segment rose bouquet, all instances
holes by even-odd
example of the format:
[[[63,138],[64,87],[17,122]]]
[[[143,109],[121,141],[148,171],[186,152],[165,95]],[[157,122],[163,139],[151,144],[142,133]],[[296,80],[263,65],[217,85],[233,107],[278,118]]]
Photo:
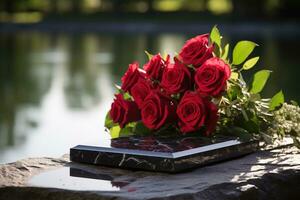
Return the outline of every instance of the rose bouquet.
[[[122,79],[122,86],[116,86],[118,91],[106,117],[105,125],[113,138],[140,135],[172,136],[189,135],[204,137],[214,137],[220,135],[229,135],[238,137],[242,139],[261,139],[266,142],[270,143],[287,135],[293,138],[294,144],[300,147],[300,107],[293,101],[289,104],[285,103],[282,90],[270,98],[261,98],[260,93],[263,89],[270,74],[270,70],[260,70],[254,74],[252,82],[248,85],[243,78],[243,71],[252,69],[258,63],[259,57],[248,58],[254,49],[258,45],[250,41],[240,41],[235,45],[229,59],[229,44],[223,45],[221,36],[216,25],[210,33],[197,36],[186,41],[179,54],[172,58],[168,55],[164,56],[160,54],[152,55],[146,51],[149,61],[141,69],[137,62],[130,64]]]

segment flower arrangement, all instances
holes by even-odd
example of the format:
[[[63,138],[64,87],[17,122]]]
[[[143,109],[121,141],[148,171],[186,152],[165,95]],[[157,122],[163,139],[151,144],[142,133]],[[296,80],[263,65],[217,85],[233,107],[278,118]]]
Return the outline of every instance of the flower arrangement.
[[[232,135],[244,139],[259,139],[270,143],[287,135],[293,138],[294,144],[300,147],[300,107],[293,101],[289,104],[284,102],[284,96],[281,90],[271,98],[262,98],[260,94],[269,78],[271,71],[267,70],[261,70],[256,72],[251,83],[247,84],[243,78],[243,71],[250,70],[257,64],[259,57],[248,58],[258,44],[250,41],[240,41],[235,45],[229,59],[229,44],[223,45],[221,34],[215,25],[210,33],[197,36],[186,41],[179,54],[172,59],[168,55],[164,57],[160,54],[152,55],[146,52],[150,60],[141,69],[137,62],[132,63],[122,78],[122,85],[117,87],[118,91],[106,117],[105,125],[113,138],[135,135],[155,135],[159,136],[194,135],[201,137],[213,137],[217,135]]]

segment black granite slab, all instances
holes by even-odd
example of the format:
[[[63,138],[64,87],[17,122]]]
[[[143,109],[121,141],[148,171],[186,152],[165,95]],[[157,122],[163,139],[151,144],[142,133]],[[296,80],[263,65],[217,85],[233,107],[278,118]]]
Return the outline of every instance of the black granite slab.
[[[255,140],[244,142],[232,137],[220,137],[212,139],[200,137],[157,138],[147,136],[149,137],[133,137],[112,139],[110,147],[92,146],[79,145],[70,149],[70,160],[76,162],[107,166],[131,169],[135,169],[175,173],[188,170],[198,167],[242,156],[258,150],[259,145],[257,140]]]

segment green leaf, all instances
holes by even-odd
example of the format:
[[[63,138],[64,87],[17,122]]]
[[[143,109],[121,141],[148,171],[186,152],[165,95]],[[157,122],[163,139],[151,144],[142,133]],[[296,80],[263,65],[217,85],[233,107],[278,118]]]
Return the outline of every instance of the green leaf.
[[[239,137],[240,140],[243,141],[248,141],[252,139],[253,137],[254,136],[245,129],[241,127],[235,126],[231,126],[227,128],[228,134],[231,135]]]
[[[241,96],[242,95],[241,88],[237,85],[231,85],[227,91],[228,98],[232,101],[238,98],[238,96]]]
[[[271,111],[276,109],[278,107],[284,103],[284,95],[282,91],[280,91],[271,98],[269,110],[271,110]]]
[[[224,48],[224,52],[221,58],[224,60],[226,60],[228,56],[229,48],[229,44],[226,44]]]
[[[112,139],[120,137],[128,137],[132,135],[134,135],[134,131],[133,131],[137,123],[136,122],[132,122],[127,124],[126,123],[125,127],[122,128],[118,125],[116,125],[111,128],[110,129],[110,134],[112,138]]]
[[[128,137],[134,134],[133,131],[133,127],[126,125],[125,127],[120,130],[119,137]]]
[[[235,72],[231,72],[231,74],[230,79],[235,80],[237,80],[239,77],[239,73]]]
[[[180,93],[175,93],[177,94],[173,94],[172,93],[171,98],[178,100],[179,100],[181,96]]]
[[[122,90],[121,86],[119,86],[115,84],[115,87],[117,90],[116,94],[122,94],[125,101],[126,100],[132,100],[132,96],[128,93],[130,92],[126,92]]]
[[[245,109],[243,108],[241,108],[241,112],[245,121],[249,121],[249,118]]]
[[[246,61],[243,66],[243,69],[246,70],[250,69],[258,62],[259,58],[260,57],[256,57],[252,58]]]
[[[222,51],[221,47],[217,46],[219,45],[214,45],[214,48],[213,53],[214,53],[216,57],[220,58],[222,53]]]
[[[118,124],[114,123],[110,116],[109,111],[108,111],[105,118],[105,124],[104,124],[107,129],[108,127],[108,129],[112,128],[112,127],[117,125]]]
[[[221,48],[221,38],[220,33],[216,25],[212,28],[210,35],[210,38],[211,42],[217,44],[219,48],[220,46]]]
[[[247,130],[250,133],[256,134],[254,133],[259,133],[259,123],[256,118],[256,116],[252,116],[248,121],[244,120],[242,121],[240,126]],[[248,111],[248,117],[250,117],[250,113]]]
[[[233,53],[233,60],[232,64],[237,65],[238,65],[245,61],[247,58],[251,53],[254,50],[255,46],[259,46],[255,43],[250,41],[239,41],[234,48]]]
[[[121,128],[120,127],[118,124],[117,126],[115,126],[109,129],[110,133],[112,139],[117,138],[119,137]]]
[[[149,60],[152,60],[150,59],[154,56],[153,55],[149,53],[149,52],[145,50],[146,55],[147,55]]]
[[[131,95],[127,92],[123,94],[124,101],[125,100],[131,100]]]
[[[260,94],[257,93],[253,94],[254,93],[250,94],[249,101],[252,101],[253,102],[261,100],[261,98]]]
[[[271,71],[267,70],[263,70],[259,71],[254,74],[254,78],[252,84],[252,86],[250,92],[251,93],[255,94],[261,92],[265,85],[270,75]]]
[[[140,121],[141,122],[137,122],[134,130],[134,133],[138,135],[147,135],[151,133],[152,131],[148,128]]]
[[[109,129],[110,134],[112,138],[125,137],[132,135],[134,133],[133,130],[135,128],[136,122],[132,122],[127,124],[124,128],[122,128],[117,124],[119,123],[114,123],[109,114],[109,112],[108,112],[105,119],[105,127]]]

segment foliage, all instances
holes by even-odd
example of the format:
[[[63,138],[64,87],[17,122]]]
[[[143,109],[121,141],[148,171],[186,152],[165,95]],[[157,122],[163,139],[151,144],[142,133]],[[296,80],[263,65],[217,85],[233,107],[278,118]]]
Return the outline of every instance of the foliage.
[[[250,93],[256,94],[261,92],[263,89],[270,75],[270,71],[268,70],[263,70],[256,72],[254,75],[254,79],[252,83],[251,90],[250,88]]]
[[[112,139],[120,137],[127,137],[133,135],[147,135],[151,133],[151,132],[148,128],[144,126],[142,122],[132,122],[126,125],[125,127],[121,128],[120,127],[118,124],[113,122],[108,112],[105,119],[105,127],[108,129]]]
[[[289,136],[293,139],[295,146],[300,147],[300,109],[296,102],[292,102],[288,104],[284,102],[284,95],[281,90],[271,98],[262,98],[260,93],[262,92],[271,74],[270,70],[265,69],[255,72],[251,84],[247,83],[243,78],[243,70],[253,70],[257,64],[260,57],[257,56],[247,59],[258,45],[250,41],[240,41],[234,46],[231,59],[227,57],[230,55],[230,44],[222,45],[222,37],[218,29],[215,25],[210,33],[209,41],[214,47],[214,56],[220,58],[230,66],[231,72],[230,78],[227,82],[227,86],[225,92],[219,97],[211,97],[213,102],[218,106],[218,110],[219,118],[216,129],[215,136],[222,135],[229,135],[236,136],[243,140],[259,139],[271,144],[276,139],[280,139],[285,136]],[[110,131],[112,138],[141,134],[145,135],[152,134],[164,135],[166,136],[180,133],[178,127],[167,124],[158,130],[154,131],[149,130],[141,121],[128,123],[125,127],[122,128],[111,120],[108,113],[106,117],[105,125]],[[123,92],[121,88],[117,86],[118,91],[123,95],[124,99],[132,100],[134,98],[127,92]],[[180,94],[170,96],[176,101],[180,99]],[[152,55],[146,51],[148,58],[151,59]],[[195,70],[194,66],[189,65],[190,70]],[[188,133],[191,134],[198,134],[196,133]]]
[[[220,118],[217,130],[217,134],[223,134],[234,135],[245,139],[254,138],[262,140],[268,143],[272,143],[275,139],[279,139],[289,135],[293,139],[295,146],[300,147],[300,109],[296,102],[292,102],[291,104],[284,103],[284,95],[281,90],[270,99],[261,98],[260,92],[262,91],[271,73],[269,70],[261,70],[255,73],[250,88],[247,85],[243,78],[242,71],[252,69],[257,63],[260,57],[254,57],[250,59],[246,60],[250,55],[254,49],[258,45],[250,41],[240,41],[235,45],[233,52],[232,63],[230,63],[232,70],[231,78],[229,82],[226,94],[219,99],[219,108]],[[224,48],[227,56],[228,49],[227,44]],[[215,37],[213,41],[219,41]],[[226,57],[221,56],[222,59],[226,59]],[[220,50],[222,53],[222,46]]]

